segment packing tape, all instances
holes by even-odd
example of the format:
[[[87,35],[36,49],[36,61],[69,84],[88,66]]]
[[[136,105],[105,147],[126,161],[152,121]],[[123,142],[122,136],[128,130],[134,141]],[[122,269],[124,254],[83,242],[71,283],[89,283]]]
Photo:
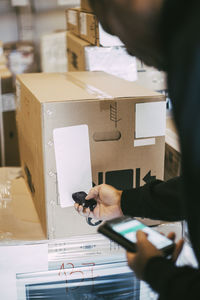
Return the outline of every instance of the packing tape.
[[[89,94],[94,96],[96,99],[105,100],[110,99],[114,100],[114,97],[107,93],[91,85],[87,84],[84,82],[78,79],[73,77],[72,75],[68,74],[66,74],[66,76],[67,80],[68,80],[74,84],[78,86],[84,90]]]

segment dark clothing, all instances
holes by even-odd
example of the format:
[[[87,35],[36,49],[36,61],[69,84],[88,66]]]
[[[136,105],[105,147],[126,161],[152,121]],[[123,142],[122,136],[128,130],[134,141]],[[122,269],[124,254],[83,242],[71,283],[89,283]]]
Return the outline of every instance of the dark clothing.
[[[182,175],[181,179],[175,179],[165,183],[157,181],[138,189],[130,191],[124,191],[122,197],[122,209],[124,213],[134,216],[140,216],[172,221],[186,219],[188,223],[190,238],[197,259],[200,264],[200,195],[199,191],[200,179],[200,36],[199,32],[200,26],[200,0],[195,0],[188,1],[184,0],[165,0],[164,2],[161,31],[166,57],[166,69],[168,77],[168,88],[173,107],[174,117],[179,135],[182,157]],[[160,299],[170,300],[185,299],[200,299],[200,271],[189,267],[176,267],[169,261],[160,257],[155,257],[148,262],[145,271],[145,279],[160,295]]]
[[[180,177],[176,177],[166,182],[163,182],[159,180],[154,181],[139,188],[127,190],[123,192],[121,202],[121,206],[122,210],[125,215],[131,215],[137,217],[151,218],[151,219],[167,221],[183,221],[186,217],[186,213],[183,208],[180,195],[182,179]]]

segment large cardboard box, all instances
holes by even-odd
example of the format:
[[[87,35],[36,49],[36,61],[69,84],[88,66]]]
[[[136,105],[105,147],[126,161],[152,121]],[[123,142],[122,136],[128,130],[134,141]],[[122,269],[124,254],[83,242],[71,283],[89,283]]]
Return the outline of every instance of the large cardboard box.
[[[90,3],[89,0],[81,0],[81,9],[86,11],[87,12],[92,12],[93,11],[91,5],[90,7]]]
[[[165,169],[164,176],[165,180],[167,180],[174,177],[179,176],[181,171],[181,153],[180,148],[179,139],[176,127],[172,116],[168,116],[166,120],[166,134],[165,155]]]
[[[94,184],[108,183],[120,189],[137,187],[155,178],[163,179],[164,167],[165,127],[165,99],[163,95],[148,90],[129,82],[102,72],[70,72],[62,74],[22,74],[17,77],[17,121],[22,169],[36,206],[44,230],[50,238],[93,233],[96,232],[96,228],[87,224],[85,218],[78,215],[74,208],[61,208],[57,187],[56,167],[53,140],[53,130],[57,128],[85,124],[89,127],[89,134],[92,170],[92,179]]]
[[[67,47],[68,67],[68,71],[103,71],[108,73],[130,81],[135,81],[137,78],[137,70],[135,57],[129,55],[126,50],[123,46],[119,47],[102,47],[92,46],[87,42],[83,40],[68,32],[67,35]]]
[[[67,30],[76,35],[79,36],[79,30],[80,32],[79,25],[79,14],[80,8],[70,8],[66,10],[66,18],[67,26]]]

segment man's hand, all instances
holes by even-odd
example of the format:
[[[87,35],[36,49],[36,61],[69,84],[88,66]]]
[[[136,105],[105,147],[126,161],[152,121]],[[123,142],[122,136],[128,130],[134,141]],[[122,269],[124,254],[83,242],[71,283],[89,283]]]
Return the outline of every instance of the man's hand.
[[[97,205],[92,213],[89,208],[85,209],[80,205],[76,204],[75,205],[76,210],[82,215],[86,217],[89,217],[100,220],[107,220],[123,216],[123,214],[121,208],[121,199],[122,191],[118,190],[111,186],[110,185],[102,184],[91,189],[86,198],[86,200],[92,199],[93,198],[97,201]]]
[[[144,232],[140,231],[138,231],[136,237],[137,235],[137,253],[133,253],[127,252],[127,258],[129,267],[134,271],[136,275],[139,279],[143,279],[144,274],[144,270],[147,263],[152,257],[161,256],[163,256],[162,252],[159,250],[148,241],[147,236]],[[176,245],[176,246],[172,255],[172,259],[175,263],[182,249],[183,245],[183,240],[180,240]],[[173,240],[175,239],[175,235],[174,233],[170,233],[167,237]]]

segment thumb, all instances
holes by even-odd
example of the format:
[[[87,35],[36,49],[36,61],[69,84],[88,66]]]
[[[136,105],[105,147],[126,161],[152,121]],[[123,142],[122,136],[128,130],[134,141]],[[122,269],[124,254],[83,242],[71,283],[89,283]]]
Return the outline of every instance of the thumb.
[[[147,241],[147,235],[148,237],[147,233],[143,232],[142,230],[138,230],[136,233],[137,240],[140,244],[140,242],[144,242]]]
[[[139,230],[136,232],[137,244],[140,249],[140,246],[144,247],[144,245],[148,245],[150,243],[147,238],[148,235],[146,235],[148,234],[140,230]]]

